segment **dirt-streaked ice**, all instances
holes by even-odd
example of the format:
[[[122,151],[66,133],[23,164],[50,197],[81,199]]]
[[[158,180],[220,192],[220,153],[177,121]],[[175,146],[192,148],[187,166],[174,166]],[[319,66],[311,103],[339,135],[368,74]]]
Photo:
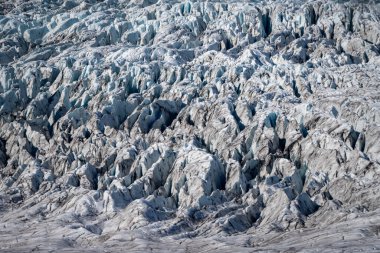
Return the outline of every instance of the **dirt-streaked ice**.
[[[54,0],[6,1],[0,3],[0,252],[9,252],[327,252],[380,252],[380,71],[380,4],[375,1],[292,0],[240,1],[109,0],[105,1]]]

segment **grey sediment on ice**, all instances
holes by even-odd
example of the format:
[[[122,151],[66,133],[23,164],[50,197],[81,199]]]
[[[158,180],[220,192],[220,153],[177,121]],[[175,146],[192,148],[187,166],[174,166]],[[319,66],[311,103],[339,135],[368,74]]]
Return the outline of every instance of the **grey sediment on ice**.
[[[54,0],[6,1],[0,4],[0,252],[54,251],[109,252],[340,252],[380,252],[380,246],[380,4],[375,1],[290,0],[278,1],[169,1],[165,0],[105,1]]]

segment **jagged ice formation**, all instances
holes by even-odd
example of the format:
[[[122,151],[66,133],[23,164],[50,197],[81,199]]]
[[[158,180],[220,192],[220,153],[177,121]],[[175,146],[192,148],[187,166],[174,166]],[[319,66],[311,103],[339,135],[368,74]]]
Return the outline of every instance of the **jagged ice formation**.
[[[111,252],[303,252],[380,251],[380,143],[380,4],[375,1],[292,0],[238,1],[110,0],[106,1],[52,0],[13,1],[3,0],[0,5],[0,252],[50,251]]]

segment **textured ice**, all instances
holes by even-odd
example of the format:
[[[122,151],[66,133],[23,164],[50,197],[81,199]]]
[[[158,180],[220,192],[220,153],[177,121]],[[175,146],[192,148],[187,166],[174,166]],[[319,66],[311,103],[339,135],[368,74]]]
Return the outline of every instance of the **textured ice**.
[[[0,3],[0,252],[300,252],[380,252],[380,210],[380,4],[375,1],[292,0],[240,1],[108,0],[54,0],[6,1]]]

